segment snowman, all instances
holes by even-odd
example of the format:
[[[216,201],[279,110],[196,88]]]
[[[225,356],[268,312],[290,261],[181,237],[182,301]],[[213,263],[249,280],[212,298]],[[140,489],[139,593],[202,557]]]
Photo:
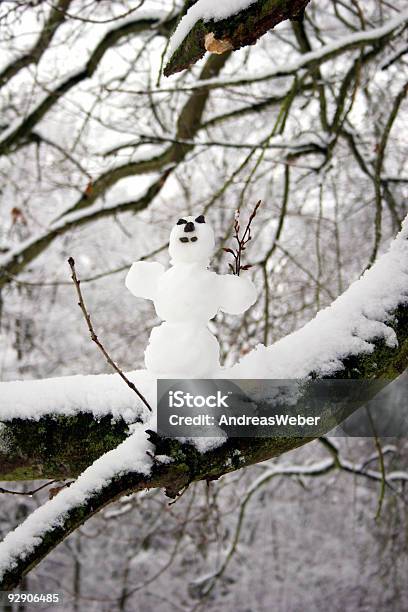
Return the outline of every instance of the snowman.
[[[219,343],[208,327],[209,321],[214,318],[219,311],[237,315],[242,314],[255,302],[257,295],[253,283],[248,279],[233,275],[219,275],[208,269],[209,263],[215,247],[214,231],[206,222],[203,214],[198,216],[186,216],[179,219],[170,234],[169,249],[171,267],[167,271],[161,263],[140,261],[133,263],[126,277],[126,286],[134,296],[152,300],[157,314],[163,322],[152,330],[145,354],[145,364],[148,371],[157,378],[216,378],[221,372],[219,361]]]

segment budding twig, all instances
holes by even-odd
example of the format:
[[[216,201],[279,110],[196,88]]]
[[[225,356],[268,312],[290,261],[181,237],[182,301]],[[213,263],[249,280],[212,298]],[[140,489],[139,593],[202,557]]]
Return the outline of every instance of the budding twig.
[[[241,271],[249,270],[252,266],[249,264],[241,265],[241,261],[243,256],[243,251],[245,251],[247,243],[252,239],[251,230],[251,225],[262,202],[259,200],[250,216],[241,238],[240,235],[240,212],[238,209],[235,213],[234,228],[234,238],[237,242],[237,247],[235,250],[231,248],[223,248],[224,251],[232,255],[234,259],[234,264],[228,264],[232,274],[239,276]]]
[[[27,496],[32,497],[33,495],[46,487],[50,486],[55,483],[59,481],[55,480],[54,480],[52,481],[44,484],[35,489],[27,491],[17,491],[1,488],[0,489],[0,493],[7,494],[16,495]]]
[[[71,256],[68,260],[72,273],[71,277],[75,286],[79,300],[78,304],[85,318],[91,338],[96,344],[103,354],[107,361],[114,369],[130,388],[134,391],[151,413],[152,409],[148,402],[141,392],[136,387],[126,376],[116,363],[112,359],[98,338],[95,332],[92,324],[90,315],[87,310],[85,305],[80,287],[80,281],[77,276],[75,268],[75,261]]]

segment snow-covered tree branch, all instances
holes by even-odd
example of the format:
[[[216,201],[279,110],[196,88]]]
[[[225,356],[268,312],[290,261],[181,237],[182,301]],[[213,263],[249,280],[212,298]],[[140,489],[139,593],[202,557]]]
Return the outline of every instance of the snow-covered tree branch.
[[[0,571],[4,584],[32,592],[59,585],[73,611],[109,609],[205,610],[266,609],[326,609],[335,588],[341,609],[405,609],[408,596],[406,581],[406,447],[403,419],[407,382],[407,228],[396,238],[407,212],[408,164],[406,134],[408,13],[403,0],[254,1],[94,0],[0,1],[0,534]],[[89,337],[67,261],[74,257],[84,299],[96,333],[111,357],[155,409],[157,374],[197,370],[217,372],[232,382],[246,379],[256,415],[264,409],[263,381],[289,378],[324,385],[388,387],[333,435],[326,436],[352,409],[323,410],[313,440],[293,437],[166,440],[157,436],[156,423],[129,387],[115,374]],[[244,266],[237,285],[229,267],[237,242],[233,236],[238,208],[242,219],[262,200],[244,256]],[[370,409],[397,426],[385,444],[379,433],[370,438],[340,437]],[[210,252],[199,258],[190,284],[177,267],[177,254],[200,245],[206,223],[214,230]],[[169,228],[180,250],[169,264]],[[158,302],[159,286],[169,298],[163,309]],[[321,575],[327,576],[330,589],[322,598]],[[175,273],[177,288],[164,282]],[[197,326],[190,320],[197,310]]]
[[[172,54],[164,70],[164,74],[168,76],[189,67],[203,57],[206,51],[219,54],[246,46],[255,44],[257,40],[269,30],[284,20],[300,18],[309,0],[294,0],[287,2],[280,0],[254,0],[226,1],[222,3],[209,0],[186,1],[185,8],[185,13],[181,18],[173,35],[171,41]]]
[[[136,415],[129,407],[129,399],[123,391],[118,395],[118,379],[106,376],[100,382],[77,379],[68,384],[61,380],[26,383],[26,395],[19,383],[5,383],[2,394],[4,406],[0,411],[5,426],[2,433],[3,444],[11,443],[10,457],[21,452],[22,432],[18,435],[19,424],[12,423],[16,413],[23,419],[41,419],[36,426],[47,441],[47,427],[58,432],[58,438],[52,438],[51,444],[64,438],[64,415],[67,423],[74,418],[73,428],[85,420],[76,414],[88,411],[81,403],[83,395],[87,398],[89,411],[97,417],[109,414],[143,422],[131,426],[131,432],[121,444],[98,459],[84,471],[75,483],[33,514],[22,526],[8,536],[0,547],[1,587],[11,588],[52,549],[77,527],[107,504],[131,492],[154,487],[164,487],[171,498],[195,480],[213,480],[231,471],[275,457],[311,440],[307,438],[233,438],[215,447],[181,443],[176,440],[160,439],[150,430],[155,427],[153,417],[143,418],[141,401]],[[406,221],[404,227],[387,253],[326,310],[321,312],[305,327],[270,347],[259,347],[242,359],[239,365],[224,373],[249,378],[254,376],[290,378],[307,376],[383,380],[386,385],[408,367],[408,225]],[[153,382],[134,374],[134,382],[145,385],[144,394],[154,396]],[[330,413],[323,416],[319,436],[326,433],[334,426]],[[42,422],[42,414],[61,414],[62,418]],[[64,462],[57,452],[50,460],[53,465]],[[42,476],[60,476],[50,473],[45,467]],[[48,402],[62,402],[59,409]],[[98,389],[93,397],[87,388]],[[42,461],[51,448],[45,448],[43,457]],[[113,404],[108,408],[109,397]]]

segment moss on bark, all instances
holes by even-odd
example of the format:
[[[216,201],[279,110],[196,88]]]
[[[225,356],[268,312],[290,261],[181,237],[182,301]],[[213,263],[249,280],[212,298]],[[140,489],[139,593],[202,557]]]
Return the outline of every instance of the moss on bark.
[[[89,465],[103,454],[114,448],[125,439],[128,429],[127,423],[123,420],[115,421],[109,415],[97,420],[89,413],[81,413],[75,416],[51,415],[35,420],[14,419],[5,423],[0,433],[1,445],[4,449],[0,454],[0,480],[62,479],[76,477]]]
[[[7,422],[0,434],[0,467],[0,480],[61,479],[76,477],[100,456],[115,447],[126,438],[128,427],[124,420],[114,421],[109,415],[96,421],[90,413],[82,413],[75,416],[46,416],[37,421],[16,419]],[[171,479],[175,478],[173,490],[179,490],[181,473],[184,484],[192,480],[218,477],[226,472],[279,455],[308,442],[306,438],[231,438],[220,448],[203,455],[190,445],[182,445],[175,440],[162,440],[152,434],[152,440],[157,446],[157,454],[166,454],[173,458]],[[398,340],[398,348],[388,347],[382,340],[375,343],[375,350],[370,354],[349,355],[343,359],[343,368],[329,378],[342,379],[373,379],[381,381],[378,389],[394,379],[406,369],[408,362],[408,304],[402,304],[395,311],[389,324],[394,330]],[[333,414],[329,409],[322,423],[322,433],[330,430],[335,423],[348,416],[347,406],[342,417],[339,413],[333,421]]]
[[[156,454],[171,456],[172,462],[163,464],[155,460],[149,477],[135,472],[127,473],[113,479],[84,503],[74,506],[44,532],[32,550],[16,557],[14,565],[1,577],[0,588],[8,590],[17,586],[22,577],[34,567],[71,532],[105,506],[121,496],[147,488],[163,487],[171,498],[194,480],[213,480],[231,471],[275,457],[309,442],[310,438],[281,437],[277,438],[230,438],[221,446],[202,454],[194,447],[176,440],[162,439],[153,432],[147,432],[156,447]],[[47,417],[37,422],[26,422],[15,419],[6,424],[3,456],[10,457],[8,474],[28,476],[36,474],[37,478],[49,476],[54,478],[59,470],[64,472],[64,477],[78,473],[101,454],[114,447],[126,436],[126,424],[122,422],[112,423],[108,416],[95,423],[90,414],[80,415],[73,417]],[[374,350],[369,354],[346,355],[343,360],[343,366],[332,378],[380,380],[377,390],[391,381],[404,371],[408,364],[408,298],[395,309],[389,324],[395,331],[399,344],[393,348],[386,345],[383,341],[373,342]],[[328,431],[333,427],[332,413],[328,410],[322,413],[322,426],[316,436]],[[344,418],[351,413],[348,406],[344,411]],[[13,456],[16,464],[11,470]],[[340,422],[337,414],[336,423]]]

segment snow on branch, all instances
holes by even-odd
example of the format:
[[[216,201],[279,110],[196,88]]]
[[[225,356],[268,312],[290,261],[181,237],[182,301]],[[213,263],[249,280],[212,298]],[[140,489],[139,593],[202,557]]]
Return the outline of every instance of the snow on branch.
[[[168,76],[184,69],[195,63],[204,56],[206,50],[214,53],[221,54],[229,50],[253,44],[266,32],[282,21],[299,17],[310,0],[293,0],[289,2],[282,0],[225,0],[221,2],[217,0],[198,0],[192,4],[180,21],[170,41],[172,55],[164,70],[164,74]]]
[[[109,217],[118,213],[130,211],[138,212],[145,209],[162,189],[172,169],[171,167],[164,170],[155,181],[136,198],[126,201],[102,206],[96,203],[84,210],[78,210],[65,215],[60,219],[53,222],[47,229],[33,237],[21,243],[16,247],[0,257],[0,288],[6,284],[28,264],[47,248],[57,237],[62,235],[74,227],[82,226],[98,219]]]
[[[221,79],[215,78],[206,81],[194,82],[184,85],[179,85],[172,88],[162,88],[153,92],[158,93],[173,91],[189,91],[203,86],[212,89],[241,86],[283,77],[287,77],[297,73],[301,70],[308,70],[350,50],[368,45],[374,45],[391,36],[408,21],[408,10],[404,10],[379,27],[356,32],[324,45],[317,49],[301,55],[295,59],[268,71],[260,71],[238,77]]]
[[[149,487],[165,487],[171,497],[195,480],[213,479],[233,470],[277,456],[310,440],[295,438],[230,438],[219,446],[203,452],[191,445],[173,440],[162,440],[154,432],[153,416],[147,423],[134,425],[130,436],[114,450],[105,454],[83,473],[74,484],[60,492],[58,496],[37,510],[0,545],[0,588],[14,588],[20,579],[72,531],[99,510],[122,495]],[[346,378],[369,378],[384,377],[389,381],[405,370],[408,363],[408,221],[406,220],[401,231],[386,254],[327,309],[323,310],[305,327],[270,347],[260,347],[245,357],[231,370],[225,370],[226,377],[305,377],[309,375]],[[163,463],[153,457],[166,455],[170,460]],[[405,475],[395,474],[394,479],[404,479]],[[4,383],[1,390],[7,390],[9,383]],[[131,393],[123,384],[122,392]],[[333,425],[329,419],[326,431]],[[344,464],[343,469],[353,468]]]
[[[64,489],[56,496],[31,514],[22,525],[7,535],[0,545],[0,588],[9,588],[9,577],[14,574],[14,570],[35,550],[41,548],[51,534],[57,532],[65,522],[69,520],[71,511],[75,510],[80,513],[86,502],[96,496],[115,479],[131,471],[146,479],[149,475],[152,461],[148,452],[153,450],[153,446],[148,440],[143,426],[140,424],[135,426],[132,434],[118,447],[102,456],[79,477],[76,482],[69,487]]]
[[[395,314],[398,308],[408,306],[408,218],[404,221],[402,229],[387,252],[357,281],[328,307],[318,313],[316,317],[302,328],[267,347],[260,345],[243,357],[237,365],[224,370],[225,378],[303,378],[312,373],[319,376],[334,376],[346,368],[345,360],[352,355],[372,356],[379,342],[390,351],[403,348],[398,340],[403,330],[399,328],[399,321]],[[143,413],[142,405],[116,374],[108,375],[74,376],[34,381],[0,383],[0,421],[8,421],[14,418],[37,420],[49,414],[72,416],[86,412],[98,419],[110,414],[116,419],[123,419],[129,423],[139,420]],[[150,400],[154,397],[156,381],[143,370],[127,374]],[[354,371],[354,377],[368,376],[376,377],[376,370],[369,359],[365,370]],[[381,374],[379,361],[377,375]]]
[[[402,229],[387,252],[368,270],[328,307],[318,313],[316,317],[302,328],[268,347],[261,345],[242,359],[240,363],[233,368],[231,373],[237,378],[302,378],[312,373],[321,376],[332,376],[345,369],[344,360],[351,355],[372,355],[378,342],[382,342],[385,348],[392,349],[397,348],[398,340],[395,328],[396,320],[396,309],[402,305],[406,306],[408,301],[408,218],[404,221]],[[362,367],[354,372],[354,378],[375,377],[381,373],[381,364],[378,362],[378,372],[372,369],[366,370]]]
[[[65,22],[65,13],[73,0],[59,0],[56,6],[51,7],[47,18],[42,29],[32,47],[19,57],[15,58],[3,68],[0,71],[0,89],[6,84],[17,74],[24,68],[33,64],[38,64],[41,58],[48,48],[59,27]]]
[[[345,368],[344,359],[351,355],[372,355],[380,339],[388,349],[395,349],[398,345],[395,314],[396,309],[408,301],[408,219],[388,251],[369,270],[327,308],[319,312],[316,317],[302,328],[267,347],[260,345],[243,357],[237,365],[224,370],[225,378],[304,378],[312,372],[320,376],[331,376]],[[72,416],[82,412],[90,412],[97,419],[109,414],[130,423],[140,419],[143,413],[142,405],[116,374],[108,375],[74,376],[34,381],[0,383],[0,422],[17,418],[37,420],[48,414]],[[156,381],[143,370],[127,374],[140,388],[150,400],[154,395]],[[355,378],[364,375],[376,376],[374,370],[369,372],[355,372]]]
[[[141,420],[145,412],[142,403],[130,388],[126,386],[117,374],[100,374],[98,375],[80,375],[29,381],[17,381],[0,383],[0,421],[5,422],[15,419],[38,420],[47,415],[74,417],[81,413],[91,413],[96,420],[109,415],[114,419],[123,419],[126,423],[131,423]],[[149,377],[144,370],[127,374],[150,400],[154,398],[156,381]]]

